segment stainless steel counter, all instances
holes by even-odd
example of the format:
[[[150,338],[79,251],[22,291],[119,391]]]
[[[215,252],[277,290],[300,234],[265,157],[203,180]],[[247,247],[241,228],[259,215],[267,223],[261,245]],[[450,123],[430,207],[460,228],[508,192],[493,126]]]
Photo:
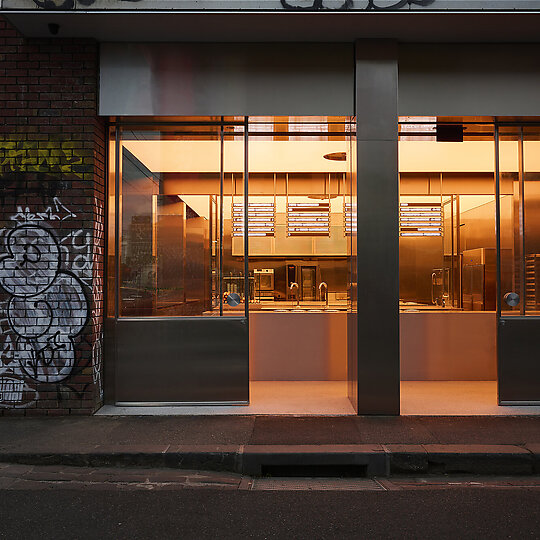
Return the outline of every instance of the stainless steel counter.
[[[308,381],[331,380],[346,380],[347,338],[347,312],[342,312],[305,311],[291,312],[262,311],[250,313],[249,323],[250,343],[250,380],[285,380],[289,381],[300,380]]]
[[[497,375],[496,336],[496,312],[481,312],[437,310],[439,311],[412,311],[400,313],[401,380],[496,380]]]

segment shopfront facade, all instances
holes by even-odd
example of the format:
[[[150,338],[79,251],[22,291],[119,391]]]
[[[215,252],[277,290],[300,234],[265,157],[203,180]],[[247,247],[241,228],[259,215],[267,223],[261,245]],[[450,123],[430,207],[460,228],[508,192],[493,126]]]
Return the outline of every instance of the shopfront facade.
[[[5,1],[1,48],[4,58],[2,152],[2,347],[0,385],[1,414],[92,414],[104,404],[132,408],[157,405],[234,407],[257,414],[256,401],[266,399],[268,413],[284,412],[279,402],[291,395],[316,403],[311,414],[408,414],[402,394],[442,383],[484,383],[495,406],[540,405],[540,365],[536,360],[540,306],[536,291],[539,244],[536,183],[540,170],[539,44],[534,36],[540,8],[537,2],[511,2],[481,11],[469,2],[371,2],[327,6],[254,3],[247,12],[228,2],[192,9],[186,4],[166,14],[142,1],[125,7],[124,2],[28,9]]]

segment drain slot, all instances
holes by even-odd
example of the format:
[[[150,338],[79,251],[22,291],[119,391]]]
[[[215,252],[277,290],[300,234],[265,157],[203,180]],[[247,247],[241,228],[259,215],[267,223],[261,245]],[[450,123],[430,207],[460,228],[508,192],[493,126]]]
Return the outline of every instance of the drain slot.
[[[261,465],[261,477],[302,477],[347,478],[365,478],[367,475],[367,465]]]

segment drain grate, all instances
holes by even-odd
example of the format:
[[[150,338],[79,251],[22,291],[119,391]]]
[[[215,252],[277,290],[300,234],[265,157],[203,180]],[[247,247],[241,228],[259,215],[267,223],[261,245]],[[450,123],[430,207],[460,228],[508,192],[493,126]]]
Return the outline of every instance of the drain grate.
[[[281,478],[276,477],[272,478],[253,478],[251,490],[285,490],[312,491],[386,491],[378,482],[370,479],[360,478],[329,478],[325,477],[317,478]]]

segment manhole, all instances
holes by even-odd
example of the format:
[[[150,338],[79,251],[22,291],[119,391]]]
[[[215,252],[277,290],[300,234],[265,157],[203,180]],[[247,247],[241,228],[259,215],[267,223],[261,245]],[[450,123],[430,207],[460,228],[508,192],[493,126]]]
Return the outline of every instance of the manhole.
[[[386,490],[377,482],[371,479],[359,478],[281,478],[276,477],[272,478],[253,478],[251,490],[289,490],[312,491],[384,491]]]

